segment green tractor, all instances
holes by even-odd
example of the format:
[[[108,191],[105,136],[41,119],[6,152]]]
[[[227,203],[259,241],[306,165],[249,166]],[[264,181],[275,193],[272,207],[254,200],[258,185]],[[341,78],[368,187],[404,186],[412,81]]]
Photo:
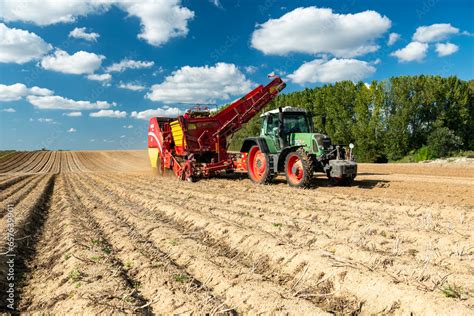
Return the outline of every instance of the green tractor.
[[[253,182],[261,184],[268,183],[279,174],[285,174],[288,185],[294,187],[308,187],[315,172],[324,172],[333,185],[350,185],[357,174],[357,165],[354,161],[352,152],[354,145],[345,146],[332,144],[328,136],[314,131],[312,115],[304,109],[289,107],[281,108],[269,111],[261,115],[262,122],[260,136],[245,138],[241,150],[249,177]]]

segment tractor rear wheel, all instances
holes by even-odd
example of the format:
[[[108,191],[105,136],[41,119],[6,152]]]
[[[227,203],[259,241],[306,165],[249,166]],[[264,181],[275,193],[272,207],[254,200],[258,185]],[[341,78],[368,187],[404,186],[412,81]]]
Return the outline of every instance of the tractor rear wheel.
[[[249,178],[254,182],[260,184],[266,184],[270,182],[273,177],[270,171],[269,156],[261,151],[258,145],[255,145],[250,148],[250,150],[247,156],[247,166]]]
[[[303,148],[300,148],[295,151],[288,154],[285,160],[285,172],[288,185],[292,187],[296,187],[307,188],[310,184],[313,174],[313,170],[311,158],[307,154]]]

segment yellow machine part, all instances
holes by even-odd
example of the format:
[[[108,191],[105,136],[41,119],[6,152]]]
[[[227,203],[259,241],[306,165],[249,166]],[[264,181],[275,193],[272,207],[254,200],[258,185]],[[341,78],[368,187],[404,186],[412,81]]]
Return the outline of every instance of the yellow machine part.
[[[157,164],[159,157],[159,149],[157,148],[148,148],[148,153],[150,161],[152,168],[157,168]]]
[[[184,136],[183,131],[180,124],[178,120],[171,122],[170,125],[174,142],[176,146],[181,146],[181,147],[185,145],[185,140]]]

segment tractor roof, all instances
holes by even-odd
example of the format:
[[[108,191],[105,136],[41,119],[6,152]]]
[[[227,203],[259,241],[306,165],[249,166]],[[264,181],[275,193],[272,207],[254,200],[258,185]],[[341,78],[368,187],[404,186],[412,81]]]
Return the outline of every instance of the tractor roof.
[[[299,108],[287,106],[282,108],[282,112],[292,112],[303,113],[307,113],[307,110],[300,108]],[[270,114],[278,114],[279,112],[279,108],[272,110],[266,112],[260,115],[262,116],[259,117],[263,117],[266,116]]]

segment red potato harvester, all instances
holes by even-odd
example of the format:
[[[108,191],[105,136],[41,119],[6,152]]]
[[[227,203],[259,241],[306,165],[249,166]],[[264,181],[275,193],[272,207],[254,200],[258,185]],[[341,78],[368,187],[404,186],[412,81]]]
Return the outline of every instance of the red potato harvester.
[[[176,118],[162,117],[154,117],[150,119],[148,134],[148,150],[152,168],[161,174],[168,170],[172,170],[178,179],[192,181],[202,178],[207,178],[223,171],[231,172],[237,169],[247,170],[245,155],[227,152],[227,138],[236,132],[270,102],[286,85],[281,78],[277,77],[265,86],[261,85],[215,114],[211,114],[208,110],[192,109]]]

